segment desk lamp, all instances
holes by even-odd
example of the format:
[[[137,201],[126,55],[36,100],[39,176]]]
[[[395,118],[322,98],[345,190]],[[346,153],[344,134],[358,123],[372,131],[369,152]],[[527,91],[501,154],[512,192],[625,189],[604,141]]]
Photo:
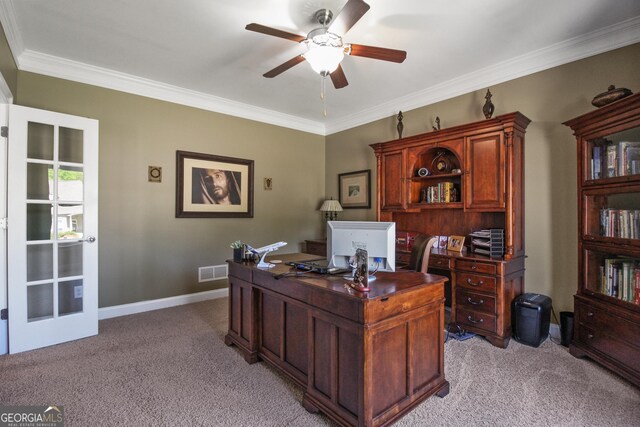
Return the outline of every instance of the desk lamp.
[[[325,219],[328,221],[334,221],[337,217],[337,213],[343,210],[339,202],[332,199],[325,200],[319,210],[325,213]]]

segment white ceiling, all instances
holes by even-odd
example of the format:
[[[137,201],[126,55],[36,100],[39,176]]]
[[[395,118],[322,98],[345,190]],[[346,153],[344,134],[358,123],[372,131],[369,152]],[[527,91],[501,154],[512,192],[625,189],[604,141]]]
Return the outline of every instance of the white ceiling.
[[[0,0],[0,18],[19,69],[130,92],[324,135],[392,115],[538,71],[640,41],[640,0],[367,0],[371,8],[343,38],[347,42],[405,50],[408,58],[400,64],[359,57],[345,57],[342,66],[350,85],[337,91],[327,79],[327,118],[323,117],[320,96],[321,78],[304,62],[270,80],[261,75],[305,50],[298,43],[245,30],[245,25],[252,22],[303,35],[318,26],[311,17],[316,10],[327,7],[337,13],[347,0]]]

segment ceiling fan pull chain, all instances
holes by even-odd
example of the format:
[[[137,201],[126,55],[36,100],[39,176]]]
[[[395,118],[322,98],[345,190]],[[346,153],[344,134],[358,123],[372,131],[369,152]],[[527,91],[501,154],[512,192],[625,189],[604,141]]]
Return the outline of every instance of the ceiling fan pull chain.
[[[326,86],[325,81],[326,83],[326,76],[321,76],[321,90],[320,97],[322,101],[323,111],[323,116],[327,118],[326,103],[326,94],[325,90]]]

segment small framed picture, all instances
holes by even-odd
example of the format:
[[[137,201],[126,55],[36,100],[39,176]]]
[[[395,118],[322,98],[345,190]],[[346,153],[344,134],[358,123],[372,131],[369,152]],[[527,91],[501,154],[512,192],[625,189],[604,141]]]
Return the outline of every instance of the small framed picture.
[[[362,170],[354,172],[344,173],[338,175],[339,187],[338,191],[340,205],[345,209],[353,209],[364,208],[368,209],[371,207],[370,180],[371,170]]]
[[[460,236],[452,235],[453,236],[449,236],[448,241],[447,250],[454,251],[462,251],[465,237],[464,236]]]
[[[449,236],[437,236],[439,237],[438,244],[438,248],[443,249],[447,249],[448,241]]]

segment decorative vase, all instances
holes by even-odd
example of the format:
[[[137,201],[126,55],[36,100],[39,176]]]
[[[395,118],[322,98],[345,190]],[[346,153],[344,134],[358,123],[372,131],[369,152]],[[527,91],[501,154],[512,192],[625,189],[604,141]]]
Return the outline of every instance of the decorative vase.
[[[623,88],[617,88],[613,85],[610,85],[607,91],[600,94],[596,95],[592,101],[592,105],[593,105],[599,108],[613,102],[633,94],[629,89]]]
[[[233,248],[233,261],[238,263],[243,261],[243,249],[241,248]]]
[[[482,109],[484,115],[486,119],[490,119],[494,111],[494,106],[491,100],[492,95],[489,89],[488,89],[486,94],[485,97],[486,101]]]

